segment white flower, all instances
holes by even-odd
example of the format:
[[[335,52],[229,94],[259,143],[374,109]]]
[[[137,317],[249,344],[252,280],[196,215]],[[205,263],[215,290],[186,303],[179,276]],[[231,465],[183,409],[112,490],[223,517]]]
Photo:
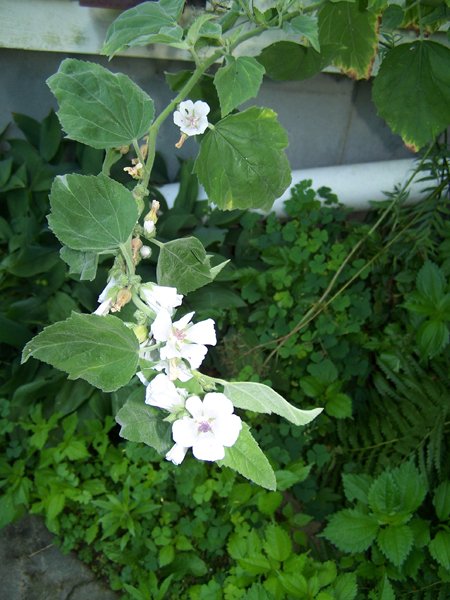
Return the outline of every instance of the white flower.
[[[144,221],[144,230],[149,234],[153,233],[155,230],[155,224],[153,220],[149,219],[145,220]]]
[[[113,300],[116,294],[113,292],[117,291],[112,289],[117,286],[117,282],[113,276],[110,280],[98,298],[98,302],[102,304],[95,310],[93,314],[103,316],[107,315],[110,311],[113,303]]]
[[[237,440],[242,427],[242,421],[237,415],[233,414],[233,406],[230,400],[222,393],[207,393],[203,401],[197,396],[190,396],[186,402],[186,408],[193,417],[186,416],[175,421],[172,426],[172,435],[175,445],[166,457],[177,465],[180,461],[181,449],[192,447],[193,454],[198,460],[214,461],[223,459],[225,455],[224,448],[233,446]]]
[[[177,291],[175,287],[159,286],[151,282],[141,285],[139,292],[141,297],[150,308],[157,314],[163,309],[171,316],[173,313],[175,308],[181,305],[183,297],[183,295],[177,293]]]
[[[154,378],[146,388],[146,396],[145,403],[160,408],[164,409],[170,412],[175,412],[184,407],[186,397],[188,393],[187,390],[177,388],[167,375],[161,373]]]
[[[178,465],[182,462],[187,452],[188,448],[182,446],[176,443],[166,455],[166,459],[172,462],[173,464]]]
[[[179,103],[178,110],[174,112],[173,118],[176,125],[180,127],[181,132],[189,136],[204,133],[208,126],[207,116],[210,111],[209,105],[205,102],[199,100],[194,103],[190,100]]]
[[[185,382],[192,378],[192,374],[185,362],[181,359],[177,358],[174,358],[170,360],[161,360],[153,367],[158,371],[165,371],[165,372],[171,381],[180,380],[181,382]]]
[[[157,315],[151,327],[151,331],[156,342],[165,342],[165,346],[160,349],[160,356],[161,360],[184,359],[188,361],[192,369],[197,369],[201,364],[207,352],[206,345],[216,345],[216,338],[213,319],[208,319],[195,324],[191,324],[191,320],[194,312],[189,313],[176,322],[172,323],[171,317],[166,310],[160,310]]]

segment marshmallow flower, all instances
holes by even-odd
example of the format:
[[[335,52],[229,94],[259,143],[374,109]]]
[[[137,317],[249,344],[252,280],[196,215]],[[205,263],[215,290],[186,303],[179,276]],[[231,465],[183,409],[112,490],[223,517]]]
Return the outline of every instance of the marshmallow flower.
[[[183,295],[177,293],[177,291],[175,287],[160,286],[151,282],[141,285],[140,290],[140,296],[149,307],[157,314],[163,309],[171,316],[174,312],[176,307],[181,306]]]
[[[93,314],[104,316],[108,314],[112,306],[113,300],[115,295],[113,289],[117,285],[117,281],[112,277],[98,298],[98,302],[100,303],[99,307],[95,310]]]
[[[204,133],[208,126],[208,121],[207,116],[210,111],[210,108],[208,104],[199,100],[194,103],[190,100],[185,101],[180,103],[177,111],[174,112],[173,118],[176,125],[180,127],[181,132],[189,136]]]
[[[149,405],[164,409],[172,413],[184,408],[185,404],[185,399],[188,394],[187,390],[177,388],[171,380],[165,374],[159,374],[149,383],[146,389],[146,396],[145,403]]]
[[[151,327],[151,331],[154,338],[157,342],[166,344],[160,348],[160,360],[170,362],[174,359],[183,359],[187,361],[192,369],[197,369],[201,364],[207,352],[206,345],[216,345],[216,338],[213,319],[208,319],[192,325],[191,320],[194,312],[189,313],[177,321],[172,323],[171,317],[166,310],[160,310],[157,315]]]
[[[194,457],[200,460],[213,461],[222,460],[225,456],[225,447],[231,447],[237,442],[242,426],[242,420],[233,413],[234,408],[230,400],[223,393],[207,393],[202,401],[198,396],[192,396],[187,399],[185,407],[192,416],[186,416],[175,421],[172,426],[172,436],[175,444],[170,451],[166,454],[166,458],[176,464],[181,464],[188,449],[192,448]]]

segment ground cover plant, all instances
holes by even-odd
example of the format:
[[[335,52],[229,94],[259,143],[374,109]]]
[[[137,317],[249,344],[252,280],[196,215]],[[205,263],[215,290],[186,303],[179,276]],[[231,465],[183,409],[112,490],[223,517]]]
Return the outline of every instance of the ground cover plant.
[[[176,98],[156,116],[153,100],[126,77],[89,62],[68,58],[47,82],[60,106],[41,123],[22,115],[14,116],[26,139],[10,139],[4,131],[0,169],[3,303],[1,312],[3,447],[1,516],[4,525],[27,511],[43,515],[65,550],[73,549],[125,597],[387,599],[405,596],[445,598],[449,580],[449,476],[446,464],[449,398],[448,367],[449,339],[448,150],[432,141],[448,123],[448,48],[425,37],[445,21],[448,7],[329,2],[305,6],[295,3],[233,4],[187,15],[180,0],[161,0],[126,11],[110,27],[103,51],[111,57],[124,47],[160,42],[189,51],[195,70],[166,75]],[[269,107],[238,108],[257,94],[265,71],[274,78],[305,77],[331,63],[355,77],[369,77],[375,56],[382,61],[374,86],[374,100],[380,113],[413,150],[423,149],[416,170],[430,180],[427,198],[416,208],[403,207],[409,186],[394,190],[378,210],[361,220],[352,220],[329,189],[312,190],[308,181],[296,187],[286,205],[287,219],[247,212],[248,207],[268,210],[290,183],[290,170],[284,151],[289,139]],[[181,191],[170,211],[154,185],[166,180],[165,167],[156,151],[159,128],[169,116],[173,121],[177,149],[196,135],[201,145],[196,160],[180,167]],[[234,53],[250,38],[265,38],[266,32],[280,36],[275,44],[270,35],[260,57]],[[403,43],[391,31],[400,24],[419,28],[417,41]],[[298,59],[290,73],[276,71],[281,55]],[[376,50],[379,18],[384,26],[381,51]],[[198,181],[203,184],[208,200],[197,201]],[[405,101],[417,90],[427,90],[412,104]],[[342,35],[355,42],[343,47]]]
[[[205,372],[269,383],[293,402],[320,402],[325,408],[322,418],[301,430],[269,415],[248,416],[257,440],[265,447],[277,481],[277,492],[261,489],[229,471],[189,458],[187,470],[176,470],[152,449],[139,443],[121,441],[113,417],[131,394],[140,393],[142,383],[136,381],[121,392],[103,393],[83,381],[65,381],[59,372],[36,361],[19,366],[20,347],[11,343],[20,324],[26,324],[23,343],[50,318],[56,300],[71,298],[79,310],[94,310],[104,273],[101,268],[94,287],[67,273],[57,243],[45,227],[46,193],[52,182],[48,176],[36,192],[28,160],[36,160],[31,141],[21,142],[22,155],[15,157],[15,141],[3,157],[12,161],[5,189],[15,182],[16,188],[3,191],[4,249],[30,220],[29,235],[2,259],[3,286],[2,405],[1,515],[3,525],[27,511],[43,516],[64,550],[73,550],[126,598],[394,598],[445,598],[449,575],[448,552],[449,474],[445,459],[448,449],[448,347],[438,334],[432,347],[421,345],[420,326],[434,320],[448,324],[445,308],[449,274],[446,175],[421,206],[400,208],[374,235],[367,235],[384,209],[368,214],[363,221],[351,219],[329,190],[313,191],[305,181],[293,191],[286,220],[235,211],[225,214],[196,199],[196,183],[188,163],[181,168],[181,190],[174,209],[160,216],[160,229],[182,226],[175,233],[199,236],[212,255],[219,250],[231,262],[214,283],[187,296],[188,308],[195,303],[200,318],[215,317],[223,341],[210,355]],[[362,241],[361,249],[338,278],[336,291],[347,286],[324,310],[325,322],[319,316],[293,335],[270,356],[305,312],[289,303],[289,297],[317,298],[342,263],[341,257]],[[40,171],[83,169],[83,146],[57,136],[57,123],[51,115],[58,143],[53,158],[40,161]],[[18,269],[20,253],[30,256],[30,246],[38,256],[54,254],[48,263],[25,261],[39,272]],[[16,116],[29,137],[49,127]],[[448,159],[441,149],[427,166],[442,170]],[[22,164],[27,175],[18,183],[15,174]],[[19,310],[26,297],[28,322]],[[312,262],[317,265],[317,277],[310,276]],[[427,305],[417,321],[417,306]],[[13,203],[19,191],[26,200]],[[440,302],[437,316],[429,313]],[[156,258],[146,268],[156,269]]]

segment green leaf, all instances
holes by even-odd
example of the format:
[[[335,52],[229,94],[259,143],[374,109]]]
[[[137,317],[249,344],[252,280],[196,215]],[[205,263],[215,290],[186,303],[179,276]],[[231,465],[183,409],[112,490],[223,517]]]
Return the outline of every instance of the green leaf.
[[[387,7],[382,16],[382,29],[390,31],[399,28],[404,18],[404,12],[401,6],[394,4]]]
[[[292,543],[290,538],[286,531],[276,524],[269,524],[266,529],[265,534],[265,541],[263,546],[268,556],[273,559],[281,562],[288,559],[292,551]]]
[[[138,86],[123,74],[115,74],[97,64],[75,59],[66,59],[61,64],[58,72],[46,81],[58,101],[60,109],[57,113],[62,126],[70,138],[98,149],[112,148],[130,144],[133,140],[143,137],[148,131],[154,116],[154,104],[152,99]]]
[[[189,237],[170,241],[161,246],[157,266],[157,281],[159,285],[170,286],[176,287],[180,293],[186,294],[199,288],[213,281],[215,276],[212,272],[209,259],[203,246],[199,240],[193,237]]]
[[[104,391],[113,391],[127,384],[136,371],[139,355],[139,343],[133,332],[117,317],[90,315],[73,313],[67,320],[52,325],[46,328],[25,346],[21,357],[24,364],[31,356],[68,373],[70,379],[82,378]]]
[[[311,47],[306,47],[296,43],[287,41],[282,41],[270,45],[263,50],[257,59],[265,68],[267,76],[275,80],[302,80],[307,79],[320,72],[325,65],[323,55],[319,53]]]
[[[286,133],[276,120],[276,114],[270,109],[252,107],[238,114],[227,116],[202,138],[199,154],[193,168],[206,190],[209,200],[225,211],[237,208],[259,208],[269,211],[275,199],[283,193],[291,181],[291,174],[288,161],[283,151],[289,142]]]
[[[373,479],[369,476],[364,474],[354,474],[344,473],[342,476],[344,491],[347,500],[351,502],[356,499],[364,504],[368,505],[368,493]]]
[[[380,530],[377,537],[377,541],[380,548],[383,553],[395,566],[400,567],[403,563],[411,550],[413,543],[413,533],[408,525],[388,525],[388,526]]]
[[[434,356],[446,347],[449,341],[449,331],[447,325],[443,322],[439,320],[426,320],[419,328],[417,332],[417,342],[420,350],[423,355],[430,357]]]
[[[93,252],[85,252],[74,250],[66,246],[63,246],[60,251],[61,258],[66,262],[69,267],[69,274],[80,274],[80,280],[87,280],[91,281],[95,279],[97,271],[98,261],[98,254]]]
[[[57,117],[53,110],[51,110],[47,117],[42,121],[40,129],[39,150],[40,155],[47,161],[49,161],[53,159],[58,150],[62,140],[62,134],[60,125]]]
[[[221,466],[226,466],[236,471],[246,478],[260,486],[270,490],[276,490],[276,480],[274,472],[268,460],[251,434],[248,425],[243,423],[242,429],[236,443],[231,448],[225,448],[225,458],[217,463]]]
[[[427,493],[426,481],[412,463],[406,463],[391,471],[386,471],[379,476],[374,482],[371,487],[368,494],[369,504],[372,510],[382,516],[389,517],[396,514],[413,514],[422,503]]]
[[[335,600],[354,600],[356,597],[358,591],[355,573],[343,573],[345,574],[339,575],[334,585]]]
[[[441,300],[445,292],[446,282],[445,278],[441,270],[437,265],[430,261],[426,261],[419,271],[417,277],[417,286],[419,293],[436,304]]]
[[[407,146],[415,152],[432,140],[450,124],[450,70],[448,66],[450,62],[450,49],[429,40],[423,40],[405,44],[401,44],[389,51],[383,61],[373,86],[373,99],[379,115],[385,120],[393,131],[401,136]]]
[[[361,552],[367,550],[375,539],[378,529],[378,525],[377,520],[373,517],[352,509],[347,509],[335,513],[331,518],[322,535],[340,549],[346,552]]]
[[[383,578],[378,587],[378,591],[379,595],[377,596],[377,600],[396,600],[396,596],[393,588],[386,574]]]
[[[450,516],[450,481],[447,480],[441,483],[436,489],[434,493],[433,500],[433,504],[435,508],[438,518],[442,521],[446,521]]]
[[[439,564],[447,570],[450,570],[450,532],[446,531],[439,531],[431,542],[430,542],[428,547],[431,555]]]
[[[316,16],[304,15],[300,15],[283,24],[283,30],[290,34],[294,34],[300,36],[300,40],[303,36],[308,41],[316,52],[320,52],[318,21]]]
[[[136,204],[130,191],[119,183],[102,174],[97,176],[68,175],[56,178],[52,187],[50,197],[51,212],[48,218],[49,225],[55,234],[62,243],[75,250],[86,252],[111,252],[127,241],[131,234],[138,218],[138,212]]]
[[[323,409],[317,408],[310,410],[302,410],[295,407],[289,403],[280,395],[269,387],[263,384],[252,382],[226,382],[224,385],[224,393],[232,402],[235,407],[260,413],[270,414],[274,413],[297,425],[306,425],[319,415]]]
[[[126,47],[142,46],[152,43],[176,43],[181,41],[182,35],[182,28],[177,28],[176,34],[174,30],[183,10],[185,0],[161,0],[157,2],[146,2],[124,12],[112,23],[107,32],[105,43],[101,52],[111,57]]]
[[[119,434],[128,441],[144,443],[152,447],[160,454],[165,454],[173,444],[171,436],[171,425],[163,420],[164,416],[160,410],[145,404],[144,399],[144,387],[133,392],[124,405],[118,412],[115,418],[117,422],[121,427]]]
[[[352,416],[352,403],[351,399],[347,394],[339,393],[326,402],[325,411],[331,416],[341,419],[348,418]]]
[[[377,29],[378,22],[376,14],[366,9],[363,0],[354,2],[325,3],[319,12],[319,34],[320,46],[331,46],[333,54],[333,64],[341,69],[350,76],[357,79],[368,79],[371,74],[373,61],[375,57],[378,42]]]
[[[221,67],[216,73],[214,78],[214,82],[219,98],[222,116],[223,117],[249,99],[257,96],[262,82],[265,69],[254,57],[241,57],[235,58],[228,55],[226,66]]]

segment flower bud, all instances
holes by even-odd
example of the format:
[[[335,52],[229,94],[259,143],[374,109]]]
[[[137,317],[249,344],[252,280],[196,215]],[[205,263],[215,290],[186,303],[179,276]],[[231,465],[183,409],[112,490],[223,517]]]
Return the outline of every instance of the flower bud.
[[[140,249],[140,254],[143,259],[151,257],[152,251],[150,247],[143,245]]]

